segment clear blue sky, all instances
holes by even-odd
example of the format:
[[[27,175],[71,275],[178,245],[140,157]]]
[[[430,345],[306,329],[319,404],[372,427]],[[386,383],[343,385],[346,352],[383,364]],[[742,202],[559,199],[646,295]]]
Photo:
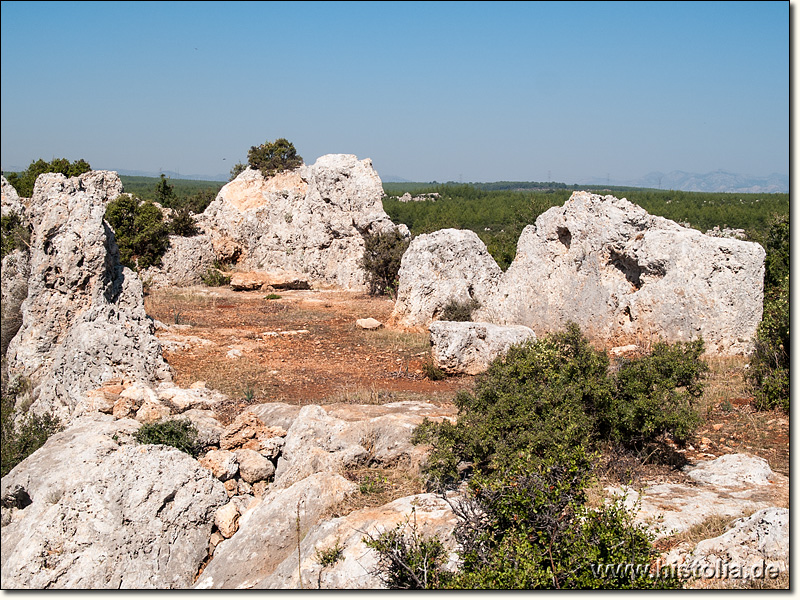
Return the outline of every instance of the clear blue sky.
[[[578,183],[594,178],[633,179],[652,171],[710,172],[719,169],[748,175],[789,174],[790,2],[492,2],[350,3],[258,2],[1,2],[1,156],[3,169],[23,168],[36,158],[86,158],[94,168],[216,175],[245,159],[248,147],[281,137],[290,139],[308,164],[327,153],[348,153],[371,158],[379,174],[421,181],[551,180]]]

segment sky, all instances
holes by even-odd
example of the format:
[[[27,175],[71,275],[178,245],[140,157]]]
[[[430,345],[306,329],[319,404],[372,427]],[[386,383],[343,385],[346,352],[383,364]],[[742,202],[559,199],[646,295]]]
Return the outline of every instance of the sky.
[[[421,181],[559,181],[567,183],[638,178],[652,171],[705,173],[718,170],[757,176],[790,171],[790,2],[782,2],[108,2],[25,2],[0,4],[0,161],[4,170],[24,169],[36,158],[86,159],[93,168],[212,176],[227,173],[236,162],[245,162],[249,147],[282,137],[289,139],[308,165],[324,154],[343,153],[370,159],[381,177]]]

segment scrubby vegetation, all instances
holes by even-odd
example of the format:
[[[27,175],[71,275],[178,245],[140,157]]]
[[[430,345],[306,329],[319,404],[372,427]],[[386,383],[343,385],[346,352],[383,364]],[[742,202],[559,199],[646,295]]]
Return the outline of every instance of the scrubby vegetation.
[[[2,375],[2,389],[0,397],[0,476],[4,477],[19,463],[29,456],[44,444],[50,436],[62,429],[59,419],[50,414],[39,415],[26,412],[16,407],[18,398],[26,393],[28,385],[24,378],[17,378],[10,386],[5,360],[3,356]],[[24,413],[19,417],[20,412]]]
[[[189,419],[175,419],[155,423],[145,424],[138,429],[134,437],[140,444],[159,444],[171,446],[194,457],[198,456],[202,448],[198,440],[198,431]]]
[[[106,220],[114,230],[122,264],[136,271],[160,264],[161,258],[169,247],[169,228],[165,222],[161,211],[153,202],[141,200],[130,194],[122,194],[108,204],[105,215]]]
[[[445,305],[440,316],[440,320],[447,321],[467,322],[472,320],[472,313],[480,307],[480,302],[474,299],[466,301],[460,302],[456,300],[452,300]]]
[[[387,294],[394,296],[398,283],[398,276],[402,257],[409,244],[409,240],[405,239],[397,230],[382,232],[364,235],[365,246],[361,264],[366,274],[369,291],[372,295],[380,295]]]
[[[774,218],[763,242],[766,252],[764,286],[765,290],[763,318],[758,330],[748,376],[754,395],[756,408],[763,410],[779,407],[789,413],[789,387],[790,341],[789,335],[790,317],[789,280],[790,233],[788,216],[781,215]]]
[[[635,453],[666,435],[684,442],[700,421],[694,404],[702,392],[701,380],[707,366],[699,359],[704,343],[657,344],[649,355],[611,365],[607,355],[591,346],[573,323],[562,332],[513,347],[504,358],[494,361],[486,373],[478,377],[474,392],[460,392],[455,401],[459,412],[457,423],[424,421],[414,434],[414,442],[432,445],[426,471],[433,488],[451,487],[468,477],[467,499],[452,504],[460,523],[455,531],[460,565],[455,573],[447,573],[434,561],[437,574],[428,578],[435,586],[449,588],[513,588],[606,589],[680,587],[676,579],[652,578],[645,572],[598,573],[591,565],[614,563],[650,564],[656,556],[650,535],[619,502],[597,508],[588,507],[586,491],[594,476],[595,451],[603,441]],[[411,578],[411,560],[399,561],[392,556],[414,557],[437,540],[427,539],[424,546],[419,535],[392,531],[370,541],[380,554],[391,585],[422,581],[418,572]]]
[[[89,163],[82,159],[72,162],[64,158],[60,158],[47,162],[42,159],[32,162],[26,170],[18,173],[10,172],[5,174],[7,180],[15,189],[19,196],[28,198],[32,196],[35,182],[37,177],[44,173],[60,173],[68,177],[75,177],[91,170]]]
[[[17,249],[24,250],[28,248],[30,241],[30,229],[25,226],[17,213],[12,212],[4,216],[0,217],[0,231],[1,235],[0,252],[0,257],[4,257]]]
[[[290,170],[297,168],[303,164],[303,159],[298,154],[293,144],[284,138],[280,138],[272,142],[266,142],[258,146],[252,146],[248,152],[248,162],[250,167],[254,169],[259,169],[265,177],[271,176],[281,171]]]

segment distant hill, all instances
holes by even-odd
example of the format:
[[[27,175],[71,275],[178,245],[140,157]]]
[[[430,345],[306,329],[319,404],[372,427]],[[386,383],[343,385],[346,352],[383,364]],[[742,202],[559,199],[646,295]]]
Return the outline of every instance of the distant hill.
[[[167,178],[185,180],[217,181],[226,182],[230,179],[230,174],[206,175],[186,175],[170,171],[152,172],[148,172],[132,170],[116,169],[109,169],[116,171],[119,175],[123,175],[145,177],[151,177],[160,178],[160,174],[163,173]]]
[[[789,176],[775,173],[765,177],[760,177],[735,174],[719,170],[710,173],[702,174],[674,171],[667,174],[656,172],[652,172],[637,180],[626,182],[626,184],[636,187],[717,193],[789,193]]]

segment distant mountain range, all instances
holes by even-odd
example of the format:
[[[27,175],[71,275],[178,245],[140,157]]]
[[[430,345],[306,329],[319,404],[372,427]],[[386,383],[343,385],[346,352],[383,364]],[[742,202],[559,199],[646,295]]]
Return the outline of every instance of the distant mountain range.
[[[615,185],[685,191],[727,193],[789,193],[790,176],[774,173],[765,177],[735,174],[719,170],[710,173],[702,174],[673,171],[666,174],[659,172],[652,172],[636,180],[621,182],[611,182]],[[602,180],[593,183],[604,183]]]
[[[167,178],[189,180],[220,181],[226,182],[230,179],[230,174],[207,175],[186,175],[170,171],[152,172],[118,169],[114,169],[119,175],[150,177],[154,177],[158,178],[162,172]]]

